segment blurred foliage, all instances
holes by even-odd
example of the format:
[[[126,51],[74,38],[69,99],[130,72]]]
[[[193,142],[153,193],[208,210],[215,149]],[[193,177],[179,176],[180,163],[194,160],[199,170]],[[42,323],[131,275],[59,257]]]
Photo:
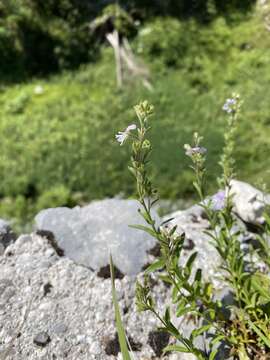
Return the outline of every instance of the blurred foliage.
[[[102,32],[108,33],[113,31],[114,29],[118,31],[120,35],[128,36],[134,33],[135,28],[135,24],[132,17],[121,7],[117,4],[111,4],[104,8],[100,16],[96,17],[91,26],[95,29],[103,28]]]
[[[95,42],[89,31],[88,22],[91,15],[92,5],[87,1],[65,0],[50,0],[46,1],[36,0],[0,0],[0,50],[1,54],[0,63],[0,78],[4,81],[17,81],[30,75],[44,75],[65,68],[71,68],[90,60],[94,57],[96,50]]]
[[[254,2],[253,0],[233,0],[222,2],[215,0],[170,0],[162,1],[138,0],[118,1],[122,8],[116,5],[116,1],[60,0],[0,0],[0,80],[5,81],[12,81],[16,82],[31,76],[42,76],[61,69],[74,68],[97,57],[100,44],[100,38],[97,34],[90,31],[90,24],[95,20],[100,21],[110,17],[111,21],[109,27],[116,28],[122,33],[128,35],[134,35],[135,31],[134,24],[159,16],[173,16],[177,18],[183,18],[192,17],[203,22],[208,22],[223,13],[229,18],[238,17],[249,10]]]
[[[226,1],[214,0],[145,0],[120,0],[120,4],[136,14],[139,14],[144,17],[159,16],[172,16],[180,19],[194,17],[203,22],[207,22],[220,15],[236,15],[236,12],[240,12],[245,13],[251,10],[256,1],[257,0],[228,0]]]

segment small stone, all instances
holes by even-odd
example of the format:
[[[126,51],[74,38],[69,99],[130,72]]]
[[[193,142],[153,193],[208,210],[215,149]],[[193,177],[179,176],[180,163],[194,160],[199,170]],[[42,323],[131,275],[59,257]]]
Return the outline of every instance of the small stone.
[[[100,354],[101,350],[101,348],[100,344],[96,341],[94,342],[90,345],[90,352],[91,354],[96,355]]]
[[[53,305],[53,303],[48,301],[49,302],[44,302],[40,303],[39,308],[40,311],[48,312],[52,309]]]
[[[79,334],[79,336],[78,334],[76,338],[77,342],[77,343],[82,344],[88,343],[87,342],[87,336],[83,334]]]
[[[48,344],[51,340],[49,336],[46,332],[41,332],[39,333],[35,336],[33,341],[37,346],[44,347]]]
[[[53,329],[54,333],[59,334],[65,333],[67,331],[68,327],[63,323],[59,323],[55,325]]]
[[[53,248],[49,248],[51,249],[47,249],[45,253],[45,256],[47,257],[51,257],[56,254],[55,253],[55,252]]]

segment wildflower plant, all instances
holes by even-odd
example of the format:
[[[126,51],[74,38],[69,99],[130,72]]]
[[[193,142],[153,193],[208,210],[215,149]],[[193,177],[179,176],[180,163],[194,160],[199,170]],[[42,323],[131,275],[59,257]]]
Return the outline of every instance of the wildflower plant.
[[[148,166],[152,149],[148,136],[151,129],[150,123],[154,112],[154,107],[145,101],[134,107],[139,124],[129,126],[126,131],[116,136],[121,145],[128,139],[132,140],[132,150],[130,170],[136,181],[137,198],[141,206],[139,212],[146,222],[145,226],[133,224],[133,227],[148,233],[158,240],[161,250],[161,256],[146,269],[144,282],[136,284],[136,303],[139,311],[150,311],[159,319],[162,330],[166,331],[175,339],[175,343],[166,347],[163,352],[173,351],[191,353],[198,359],[215,359],[218,355],[220,345],[227,346],[230,355],[237,359],[266,359],[270,354],[270,279],[266,273],[270,271],[269,248],[265,239],[261,238],[259,256],[265,266],[264,273],[250,255],[242,249],[239,239],[240,232],[233,210],[233,196],[230,183],[234,176],[234,165],[233,154],[235,143],[235,137],[240,110],[242,104],[239,95],[234,94],[224,105],[223,109],[227,114],[227,129],[224,148],[220,163],[222,170],[222,174],[218,181],[220,189],[216,195],[207,198],[205,178],[207,149],[202,146],[203,138],[196,132],[193,138],[193,144],[184,146],[186,154],[191,160],[191,167],[194,172],[194,186],[209,223],[209,228],[205,231],[220,257],[220,271],[224,285],[230,289],[233,297],[232,305],[225,305],[214,296],[214,284],[205,280],[201,269],[195,269],[196,251],[191,254],[183,266],[180,262],[186,235],[177,233],[177,227],[165,228],[157,225],[151,214],[153,205],[158,201],[158,194],[149,176]],[[161,279],[172,286],[171,304],[164,309],[164,313],[159,313],[156,309],[149,285],[149,274],[159,269]],[[185,336],[172,319],[186,317],[194,319],[196,326],[189,336]],[[196,346],[196,338],[203,335],[212,337],[209,341],[209,349],[203,350]],[[266,220],[266,227],[270,234],[270,216]],[[225,316],[224,309],[229,310],[230,316]],[[172,308],[176,313],[171,316]]]

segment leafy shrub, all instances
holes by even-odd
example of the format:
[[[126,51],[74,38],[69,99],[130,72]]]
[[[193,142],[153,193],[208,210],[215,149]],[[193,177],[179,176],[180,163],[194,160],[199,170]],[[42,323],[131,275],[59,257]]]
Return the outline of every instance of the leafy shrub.
[[[55,186],[52,188],[43,193],[39,197],[37,200],[36,207],[37,211],[51,207],[67,206],[71,207],[75,205],[75,203],[73,200],[69,189],[68,189],[63,185],[58,185],[60,186]]]
[[[189,0],[170,0],[166,1],[152,0],[129,0],[125,1],[123,0],[119,2],[131,11],[137,11],[143,16],[171,16],[181,18],[194,17],[202,21],[208,21],[219,15],[226,14],[235,13],[236,11],[245,13],[251,10],[253,5],[256,3],[256,0],[229,0],[225,2],[218,0],[197,0],[193,1]]]
[[[32,222],[32,217],[36,212],[35,204],[33,202],[31,198],[27,198],[23,195],[19,195],[15,197],[10,197],[6,196],[5,198],[1,199],[0,206],[0,212],[2,217],[8,220],[12,220],[12,226],[18,233],[22,231],[31,231],[31,227],[29,230],[29,226]]]
[[[139,39],[137,47],[139,53],[142,54],[142,53],[150,58],[161,60],[166,66],[174,66],[179,65],[188,47],[187,33],[184,25],[178,20],[171,18],[156,18],[140,30],[139,35]]]
[[[0,67],[0,75],[3,80],[8,80],[19,81],[23,76],[30,75],[44,75],[56,70],[75,67],[82,63],[90,60],[93,56],[95,52],[95,41],[91,36],[88,27],[88,23],[92,17],[91,8],[87,2],[79,2],[67,0],[43,2],[32,0],[4,0],[0,6],[0,48],[1,52]]]

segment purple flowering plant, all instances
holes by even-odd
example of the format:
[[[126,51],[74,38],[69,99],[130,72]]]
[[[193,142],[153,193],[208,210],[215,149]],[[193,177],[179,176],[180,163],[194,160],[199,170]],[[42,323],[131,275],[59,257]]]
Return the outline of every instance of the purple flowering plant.
[[[220,257],[222,278],[225,287],[229,287],[233,297],[233,305],[222,304],[214,295],[215,285],[202,276],[202,270],[194,267],[198,251],[194,251],[184,265],[179,261],[184,250],[185,234],[178,234],[177,227],[169,228],[158,226],[152,216],[152,207],[159,200],[157,190],[153,187],[148,168],[152,146],[147,136],[151,128],[149,123],[154,111],[154,107],[145,101],[134,107],[138,120],[138,124],[128,128],[116,136],[121,145],[129,138],[132,139],[132,150],[130,170],[135,179],[137,192],[137,198],[141,206],[140,213],[147,225],[131,225],[139,230],[144,231],[156,238],[160,247],[160,257],[145,270],[145,279],[143,283],[137,282],[136,287],[136,303],[139,311],[149,311],[159,320],[161,325],[160,329],[169,333],[174,342],[167,346],[162,352],[177,352],[192,353],[198,360],[208,359],[212,360],[220,358],[220,349],[226,346],[229,350],[229,354],[232,358],[242,360],[255,359],[266,359],[265,354],[270,356],[270,280],[268,276],[268,284],[251,256],[247,257],[240,245],[239,232],[234,230],[237,220],[233,212],[233,195],[230,188],[230,183],[235,175],[233,155],[238,121],[241,105],[240,95],[233,94],[231,98],[227,99],[223,107],[227,117],[227,130],[225,136],[225,143],[220,162],[222,174],[218,181],[220,189],[212,198],[207,196],[205,176],[207,151],[202,145],[203,139],[198,133],[194,133],[192,145],[184,145],[186,155],[191,159],[191,167],[194,172],[194,187],[199,197],[200,203],[209,222],[209,228],[205,231]],[[160,313],[156,308],[149,281],[152,272],[158,271],[162,280],[169,284],[172,289],[172,295],[171,304],[164,304],[164,312]],[[184,335],[180,328],[173,322],[171,314],[172,309],[177,310],[173,317],[190,318],[196,326],[189,335]],[[196,345],[198,337],[205,338],[210,337],[209,348],[203,350]],[[224,317],[224,309],[232,315],[228,318]],[[264,261],[267,267],[270,273],[270,262]],[[269,260],[266,249],[263,253]],[[130,132],[136,129],[136,135]],[[270,217],[269,219],[269,234],[270,232]]]

